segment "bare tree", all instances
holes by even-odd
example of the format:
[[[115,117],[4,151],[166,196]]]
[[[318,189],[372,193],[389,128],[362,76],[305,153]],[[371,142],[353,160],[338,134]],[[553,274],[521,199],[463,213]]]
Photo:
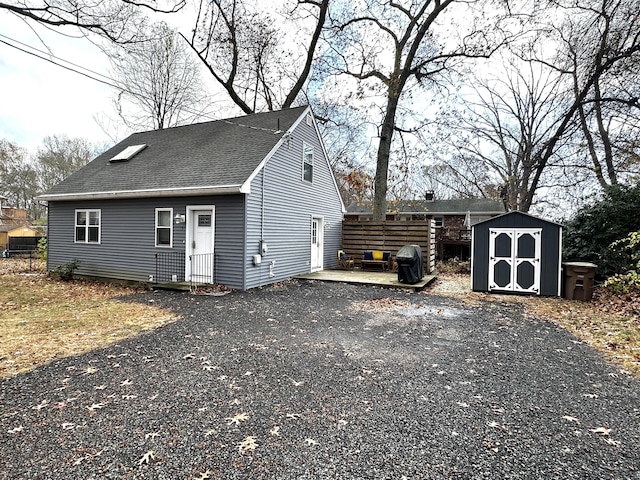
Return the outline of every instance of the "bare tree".
[[[473,78],[473,95],[464,99],[464,112],[445,122],[444,138],[449,148],[430,169],[451,188],[486,196],[498,190],[508,208],[528,211],[537,200],[536,193],[543,188],[548,201],[554,201],[554,196],[565,197],[567,191],[580,198],[593,191],[593,175],[604,189],[637,171],[637,145],[632,140],[638,137],[637,123],[632,121],[637,111],[637,63],[639,51],[640,19],[637,14],[640,3],[635,0],[586,1],[582,2],[552,2],[532,26],[532,34],[524,42],[512,46],[512,54],[505,54],[506,61],[493,67],[498,72],[490,79],[477,76]]]
[[[139,41],[139,32],[143,31],[146,19],[141,13],[142,10],[164,13],[177,12],[184,7],[186,0],[168,0],[168,4],[160,0],[104,0],[97,2],[80,2],[73,0],[15,0],[7,2],[0,2],[0,9],[11,13],[22,20],[31,20],[48,27],[76,27],[87,33],[93,33],[119,43],[127,43]]]
[[[85,139],[79,138],[70,138],[65,135],[54,135],[43,138],[42,146],[37,149],[34,159],[34,166],[38,176],[38,187],[40,192],[44,192],[63,180],[93,159],[97,152],[96,148]]]
[[[4,196],[7,200],[7,204],[13,207],[19,208],[30,209],[33,202],[33,198],[37,193],[37,176],[35,168],[29,161],[27,151],[16,144],[5,140],[0,140],[0,195]]]
[[[622,104],[636,109],[640,107],[636,90],[625,88],[619,89],[610,97],[602,93],[604,84],[613,80],[620,81],[627,72],[635,70],[640,59],[640,0],[587,0],[580,2],[565,0],[549,0],[550,4],[559,11],[563,22],[558,26],[550,25],[551,40],[556,42],[558,54],[554,58],[536,57],[537,61],[572,79],[574,95],[571,102],[564,111],[561,119],[543,147],[535,153],[535,160],[540,167],[531,178],[531,190],[535,191],[539,185],[546,166],[555,154],[558,146],[576,124],[576,117],[580,117],[579,121],[583,131],[587,128],[585,109],[589,104],[598,105],[594,109],[598,125],[597,109],[605,105]],[[598,127],[603,143],[605,168],[597,156],[590,154],[595,163],[594,168],[602,185],[607,183],[601,172],[607,171],[611,182],[617,181],[612,175],[615,169],[610,152],[605,151],[612,147],[609,134],[603,130],[602,125]],[[526,211],[531,207],[532,195],[521,207]]]
[[[437,173],[440,182],[446,182],[449,188],[464,196],[501,197],[508,210],[523,210],[525,205],[530,205],[538,187],[531,184],[538,172],[550,166],[541,164],[537,154],[556,131],[558,123],[562,121],[566,103],[570,93],[562,81],[562,77],[553,70],[532,62],[523,62],[511,57],[501,62],[492,62],[494,74],[488,79],[475,76],[471,78],[470,93],[461,100],[462,111],[453,111],[452,116],[440,127],[448,133],[442,137],[449,147],[432,168],[430,173]]]
[[[378,127],[379,145],[377,151],[373,216],[375,220],[382,221],[385,215],[390,157],[395,133],[401,131],[407,133],[415,131],[416,127],[404,127],[398,122],[402,102],[408,100],[417,88],[445,73],[451,68],[456,59],[488,56],[503,40],[500,30],[495,23],[492,30],[479,27],[480,16],[474,16],[473,5],[482,3],[473,1],[457,2],[453,0],[428,0],[409,2],[398,2],[391,0],[366,0],[357,4],[349,4],[333,17],[332,55],[328,57],[333,71],[357,79],[360,91],[355,95],[368,96],[365,90],[370,89],[372,95],[384,96]],[[436,27],[445,14],[463,3],[465,7],[464,15],[466,26],[461,25],[448,29],[446,38],[438,39]]]
[[[640,52],[637,48],[640,25],[636,9],[640,7],[637,2],[618,2],[604,1],[597,10],[576,6],[572,8],[593,18],[591,24],[574,20],[575,16],[569,16],[562,30],[562,55],[559,63],[572,78],[574,97],[579,98],[582,85],[589,78],[584,73],[590,71],[603,72],[593,77],[591,89],[584,101],[578,104],[577,117],[583,137],[582,145],[598,183],[603,189],[618,185],[631,173],[636,173],[638,151],[635,141],[639,134],[637,121],[640,110],[638,99],[640,91],[637,63],[640,58]],[[613,52],[623,53],[614,68],[605,68],[605,62],[611,58]],[[590,34],[588,43],[584,41],[585,34]]]
[[[208,107],[206,90],[199,73],[199,63],[184,40],[164,23],[156,23],[152,28],[148,41],[127,45],[111,45],[105,49],[110,59],[113,77],[120,90],[114,100],[114,106],[120,118],[131,129],[160,129],[194,121],[203,115]]]
[[[290,11],[278,19],[273,11],[273,5],[269,3],[270,12],[264,10],[264,5],[251,0],[200,0],[197,19],[191,37],[185,38],[216,81],[227,93],[230,99],[245,113],[291,107],[302,92],[308,80],[329,7],[329,0],[299,0],[286,2]],[[289,41],[292,34],[296,36],[296,42]]]

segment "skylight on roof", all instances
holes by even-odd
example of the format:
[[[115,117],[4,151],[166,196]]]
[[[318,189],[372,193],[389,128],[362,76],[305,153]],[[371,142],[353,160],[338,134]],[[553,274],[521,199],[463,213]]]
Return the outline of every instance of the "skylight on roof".
[[[121,162],[125,162],[129,160],[138,153],[147,147],[146,143],[139,145],[134,145],[126,147],[125,149],[113,157],[109,161],[110,163]]]

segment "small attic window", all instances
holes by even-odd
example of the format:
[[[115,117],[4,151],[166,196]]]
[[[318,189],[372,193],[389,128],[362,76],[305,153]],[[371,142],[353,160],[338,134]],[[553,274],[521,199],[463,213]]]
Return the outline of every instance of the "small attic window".
[[[125,149],[113,157],[109,161],[110,163],[125,162],[129,160],[133,157],[148,146],[145,144],[140,145],[134,145],[126,147]]]
[[[312,126],[312,118],[311,114],[307,114],[306,119],[306,123],[308,126]]]

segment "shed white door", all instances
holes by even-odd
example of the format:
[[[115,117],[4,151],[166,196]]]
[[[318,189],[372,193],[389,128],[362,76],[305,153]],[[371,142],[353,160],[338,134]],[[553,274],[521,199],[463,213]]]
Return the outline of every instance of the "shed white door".
[[[313,217],[311,227],[311,271],[323,270],[323,219],[320,217]]]
[[[200,283],[213,283],[214,253],[214,209],[192,210],[189,218],[190,244],[190,255],[188,268],[190,273],[189,280]]]
[[[489,230],[489,290],[540,294],[540,267],[541,235],[542,229],[533,229],[519,228],[515,229],[498,228]]]

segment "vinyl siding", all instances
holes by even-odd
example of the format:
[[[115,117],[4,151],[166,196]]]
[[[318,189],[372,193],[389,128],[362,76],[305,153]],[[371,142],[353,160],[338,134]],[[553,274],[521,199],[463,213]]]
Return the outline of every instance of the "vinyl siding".
[[[75,259],[79,260],[79,267],[76,272],[81,275],[147,282],[150,275],[156,275],[156,252],[172,252],[185,253],[185,243],[186,224],[173,225],[173,248],[155,247],[155,208],[173,208],[173,216],[178,213],[185,214],[187,205],[215,205],[215,280],[233,288],[242,288],[243,282],[242,268],[244,231],[243,226],[244,200],[242,195],[164,198],[155,198],[136,200],[109,200],[58,202],[49,202],[48,259],[48,269],[52,270],[57,266]],[[101,209],[101,244],[84,244],[74,243],[75,209]]]
[[[323,269],[337,267],[337,251],[341,246],[342,204],[333,180],[333,175],[314,126],[308,126],[303,118],[289,138],[267,162],[265,166],[251,183],[251,193],[247,195],[247,236],[245,265],[246,271],[246,289],[283,280],[296,275],[309,272],[311,268],[311,225],[313,216],[324,217],[324,231]],[[313,179],[311,183],[303,180],[303,142],[314,148]],[[262,265],[253,266],[252,256],[259,253],[261,238],[266,241],[269,251],[262,256]],[[271,262],[275,262],[272,276],[270,276]],[[264,237],[260,237],[263,229]]]

